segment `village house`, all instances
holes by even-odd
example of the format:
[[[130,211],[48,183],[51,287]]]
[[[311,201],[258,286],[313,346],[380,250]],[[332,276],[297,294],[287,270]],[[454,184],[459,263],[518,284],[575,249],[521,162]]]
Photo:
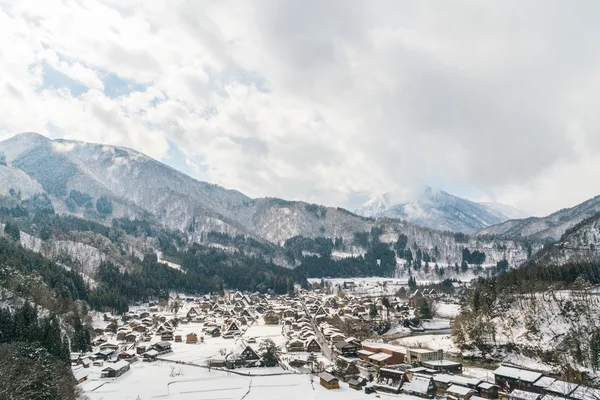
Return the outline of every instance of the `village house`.
[[[124,351],[118,354],[117,359],[120,360],[136,360],[137,358],[137,354],[135,351],[131,350],[126,350],[128,351]]]
[[[339,341],[334,344],[334,351],[338,354],[345,357],[355,357],[357,356],[358,348],[355,344],[351,344],[346,342],[347,341],[341,340],[343,341]]]
[[[405,360],[407,350],[403,347],[381,343],[362,342],[362,350],[358,351],[359,356],[362,360],[379,367],[390,365],[403,364]]]
[[[408,381],[405,372],[400,368],[396,367],[385,367],[380,369],[379,374],[376,380],[372,386],[378,391],[384,392],[388,393],[399,394],[401,390],[403,384]]]
[[[94,354],[94,359],[106,361],[106,360],[110,359],[115,352],[115,350],[109,349],[105,349],[99,351]]]
[[[101,378],[114,378],[118,377],[122,375],[130,369],[130,364],[125,361],[118,361],[118,362],[110,364],[104,368],[101,372]]]
[[[347,383],[351,389],[358,390],[360,391],[364,385],[364,381],[359,379],[350,379]]]
[[[499,396],[498,386],[488,382],[483,382],[476,386],[479,391],[479,396],[485,399],[497,399]]]
[[[446,392],[447,396],[452,396],[450,397],[455,398],[463,400],[468,400],[477,393],[475,390],[461,386],[457,385],[452,385],[446,389]]]
[[[188,333],[186,336],[186,343],[189,344],[196,344],[198,340],[198,338],[196,334],[194,333]]]
[[[478,386],[482,383],[481,379],[468,377],[459,375],[443,374],[435,374],[433,378],[435,386],[439,394],[443,394],[449,387],[453,385],[457,385],[472,389],[478,392]]]
[[[440,359],[441,360],[427,361],[422,362],[423,367],[441,372],[457,374],[462,374],[462,364],[460,363],[448,360]]]
[[[162,341],[154,344],[153,347],[159,354],[162,354],[167,353],[172,351],[171,344],[167,342]]]
[[[504,365],[502,365],[493,372],[495,377],[495,384],[499,386],[503,390],[511,389],[509,390],[519,389],[527,391],[531,390],[535,390],[534,384],[542,375],[541,373],[537,372]]]
[[[321,347],[314,336],[313,336],[305,340],[305,351],[310,352],[319,352],[321,351]]]
[[[324,387],[329,390],[334,389],[339,389],[339,379],[330,374],[326,372],[324,372],[319,375],[320,381],[320,385]]]
[[[83,368],[76,368],[78,369],[73,369],[73,376],[76,383],[76,384],[80,384],[88,380],[88,371]]]
[[[435,391],[433,380],[430,376],[418,375],[414,375],[411,381],[404,384],[402,388],[402,392],[407,394],[416,396],[424,398],[428,398],[434,395]]]
[[[412,364],[417,364],[422,365],[422,363],[428,361],[432,361],[443,360],[443,349],[435,350],[428,349],[422,348],[408,348],[406,354],[406,362]]]

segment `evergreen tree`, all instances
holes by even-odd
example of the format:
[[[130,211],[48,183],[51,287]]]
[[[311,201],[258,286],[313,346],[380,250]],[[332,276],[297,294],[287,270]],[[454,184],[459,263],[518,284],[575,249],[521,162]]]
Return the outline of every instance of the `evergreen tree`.
[[[417,286],[417,283],[415,278],[411,276],[410,276],[408,280],[408,286],[411,291],[412,291],[416,290]]]
[[[600,329],[596,329],[596,330],[592,335],[590,343],[591,355],[591,362],[592,368],[596,371],[600,370]]]
[[[7,221],[4,229],[4,233],[13,240],[18,242],[20,239],[20,231],[18,225],[9,221]]]
[[[73,329],[74,327],[74,333],[73,338],[71,344],[71,349],[83,353],[91,351],[91,339],[89,330],[83,325],[80,317],[78,313],[75,314]]]
[[[461,270],[464,274],[465,273],[468,271],[468,265],[467,261],[463,260],[461,264]]]

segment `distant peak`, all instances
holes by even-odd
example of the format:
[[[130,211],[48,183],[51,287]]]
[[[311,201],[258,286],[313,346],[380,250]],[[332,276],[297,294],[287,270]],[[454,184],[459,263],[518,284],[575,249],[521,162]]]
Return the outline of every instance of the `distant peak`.
[[[7,140],[26,140],[45,141],[50,141],[50,139],[43,135],[33,132],[24,132],[17,134]]]

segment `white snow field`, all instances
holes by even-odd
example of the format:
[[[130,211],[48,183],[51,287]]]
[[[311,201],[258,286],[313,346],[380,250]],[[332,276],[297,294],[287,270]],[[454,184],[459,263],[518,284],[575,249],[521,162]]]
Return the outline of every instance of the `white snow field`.
[[[153,363],[145,363],[139,362],[132,364],[130,371],[115,380],[90,377],[91,381],[85,382],[82,386],[90,400],[139,400],[161,399],[194,400],[305,400],[317,399],[338,400],[370,399],[375,396],[351,389],[344,383],[340,383],[340,390],[328,390],[320,386],[318,377],[302,374],[296,374],[272,376],[242,376],[231,373],[189,366],[158,361]],[[256,369],[251,372],[261,373],[286,372],[279,368]],[[381,398],[399,398],[407,400],[416,400],[417,397],[402,395],[396,396],[381,394]],[[175,376],[171,377],[171,366],[175,366]]]

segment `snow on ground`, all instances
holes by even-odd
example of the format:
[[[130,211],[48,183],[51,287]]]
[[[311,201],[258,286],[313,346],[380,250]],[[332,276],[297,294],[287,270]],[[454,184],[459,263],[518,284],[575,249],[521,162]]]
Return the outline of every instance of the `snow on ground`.
[[[172,364],[158,361],[153,363],[137,362],[131,365],[131,370],[117,379],[101,379],[95,376],[90,376],[90,380],[81,385],[90,400],[139,400],[160,399],[193,400],[201,399],[208,400],[237,400],[241,399],[250,400],[309,400],[313,399],[342,400],[368,399],[374,396],[350,389],[345,383],[340,383],[340,390],[328,390],[319,385],[318,377],[302,374],[296,374],[273,376],[242,376],[231,373],[188,366]],[[387,396],[381,393],[381,397],[414,400],[419,398],[405,395]],[[175,366],[175,375],[171,376],[171,366]]]
[[[495,377],[493,373],[494,369],[489,369],[474,367],[467,367],[463,366],[463,374],[483,380],[489,382],[494,382]]]
[[[325,281],[330,283],[334,287],[339,286],[343,288],[344,282],[352,282],[357,286],[352,290],[347,289],[348,293],[375,296],[379,296],[383,295],[392,296],[402,287],[407,288],[408,279],[401,279],[377,277],[367,277],[365,278],[324,278]],[[309,283],[321,283],[321,278],[308,278]]]
[[[436,350],[438,349],[442,349],[446,352],[453,353],[460,353],[459,349],[454,344],[450,335],[418,335],[414,336],[406,337],[394,340],[393,344],[410,347],[422,347]]]
[[[422,327],[426,330],[438,330],[449,329],[450,327],[450,319],[434,318],[433,319],[427,320],[422,320],[421,323]]]
[[[180,265],[166,260],[162,259],[162,254],[161,252],[157,252],[157,260],[159,263],[163,263],[172,268],[182,272],[185,272]]]
[[[459,304],[447,303],[443,302],[439,302],[435,304],[435,313],[438,317],[447,318],[454,318],[459,314],[460,308]]]

